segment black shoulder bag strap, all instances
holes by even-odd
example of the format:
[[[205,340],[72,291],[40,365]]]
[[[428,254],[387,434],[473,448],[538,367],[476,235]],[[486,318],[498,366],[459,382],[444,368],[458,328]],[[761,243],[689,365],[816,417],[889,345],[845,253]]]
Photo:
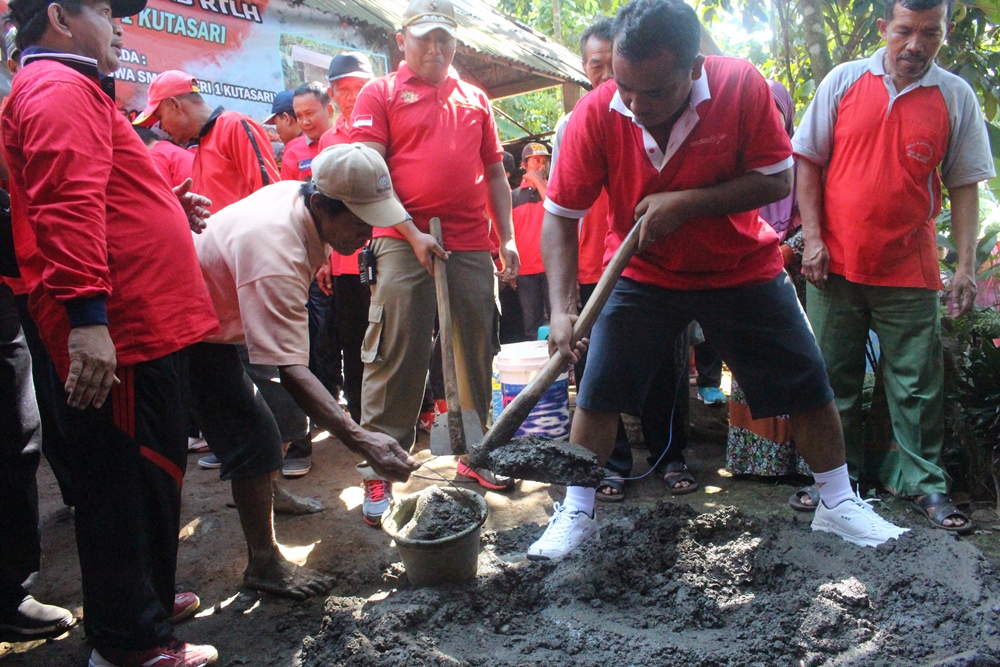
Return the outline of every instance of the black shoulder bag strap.
[[[270,184],[270,180],[268,175],[263,156],[257,141],[246,120],[244,118],[241,122],[255,152],[262,178],[263,185],[266,186]]]

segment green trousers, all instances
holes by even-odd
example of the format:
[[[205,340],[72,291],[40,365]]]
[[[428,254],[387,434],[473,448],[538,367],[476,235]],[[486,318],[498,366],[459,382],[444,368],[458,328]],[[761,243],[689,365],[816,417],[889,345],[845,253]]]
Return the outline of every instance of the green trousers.
[[[940,332],[940,318],[937,292],[927,289],[872,286],[853,283],[838,275],[831,275],[823,292],[809,284],[807,291],[807,312],[824,358],[844,430],[850,477],[873,476],[888,490],[898,496],[912,496],[948,491],[951,480],[940,464],[944,430],[943,419],[944,370]],[[879,336],[893,440],[891,448],[881,455],[867,457],[863,447],[862,394],[866,364],[864,350],[869,328]]]

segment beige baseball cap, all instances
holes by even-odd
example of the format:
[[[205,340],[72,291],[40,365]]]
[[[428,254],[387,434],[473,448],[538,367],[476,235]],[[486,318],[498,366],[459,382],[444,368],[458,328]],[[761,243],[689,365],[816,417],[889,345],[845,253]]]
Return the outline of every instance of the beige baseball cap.
[[[390,175],[385,161],[378,152],[361,144],[341,144],[327,147],[311,161],[312,179],[319,191],[325,196],[342,201],[354,214],[373,227],[390,227],[411,218],[394,194]]]
[[[457,37],[457,24],[453,5],[450,0],[412,0],[405,11],[402,28],[409,28],[411,34],[418,38],[436,29],[442,29],[453,37]]]

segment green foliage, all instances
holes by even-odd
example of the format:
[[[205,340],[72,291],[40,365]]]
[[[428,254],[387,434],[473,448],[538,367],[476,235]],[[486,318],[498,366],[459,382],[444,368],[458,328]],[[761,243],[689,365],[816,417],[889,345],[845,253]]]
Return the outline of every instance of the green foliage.
[[[550,88],[542,90],[494,101],[493,105],[514,119],[532,134],[543,134],[554,130],[555,126],[562,114],[562,96],[560,88]],[[524,137],[526,132],[497,113],[497,121],[500,132],[501,140],[506,141]]]

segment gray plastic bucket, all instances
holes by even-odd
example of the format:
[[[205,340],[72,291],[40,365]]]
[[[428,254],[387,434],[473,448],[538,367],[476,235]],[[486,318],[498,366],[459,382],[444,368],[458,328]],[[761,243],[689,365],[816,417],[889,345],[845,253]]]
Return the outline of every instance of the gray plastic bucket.
[[[488,516],[488,506],[481,496],[470,491],[462,493],[454,489],[442,489],[460,502],[465,498],[474,502],[480,511],[480,520],[460,533],[436,540],[415,540],[400,536],[398,531],[412,519],[419,494],[413,494],[398,500],[387,509],[382,518],[382,528],[395,542],[409,580],[416,587],[465,582],[474,579],[477,575],[481,527]]]

